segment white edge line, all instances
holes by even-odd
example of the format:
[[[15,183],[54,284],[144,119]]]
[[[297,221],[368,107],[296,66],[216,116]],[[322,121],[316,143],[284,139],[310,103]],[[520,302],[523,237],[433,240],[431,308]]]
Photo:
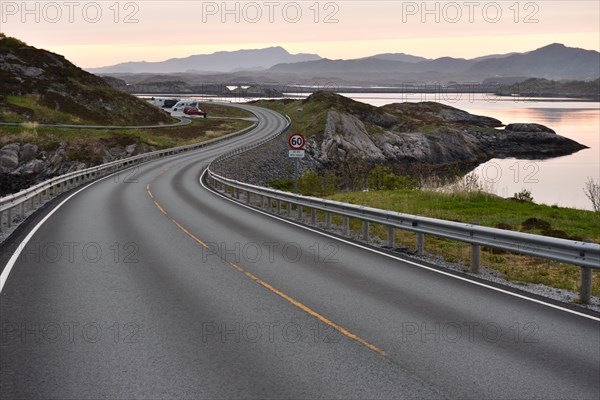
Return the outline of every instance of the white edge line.
[[[93,185],[117,174],[156,160],[152,159],[132,166],[123,170],[117,171],[111,174],[98,179],[79,189],[70,195],[45,216],[28,234],[19,245],[5,266],[4,269],[0,275],[0,294],[2,291],[10,273],[22,251],[33,236],[42,225],[62,206],[73,197],[89,187]],[[174,155],[179,155],[179,153]]]
[[[28,234],[21,242],[7,263],[4,269],[0,275],[0,293],[1,293],[12,269],[19,257],[22,251],[37,231],[57,210],[73,197],[89,187],[104,180],[124,171],[137,167],[146,163],[139,163],[123,170],[120,170],[96,180],[79,189],[70,195],[59,204],[42,219]],[[154,161],[155,160],[150,160],[147,162]]]
[[[479,286],[483,287],[515,297],[543,305],[596,321],[600,322],[600,318],[589,315],[540,300],[529,297],[490,285],[463,277],[421,264],[414,261],[403,259],[376,249],[364,246],[359,244],[327,233],[304,225],[299,224],[284,218],[249,206],[240,202],[233,200],[217,191],[210,189],[202,182],[206,171],[205,169],[199,180],[200,184],[207,190],[218,195],[223,198],[233,203],[270,217],[274,218],[287,223],[338,241],[381,255],[443,275]]]

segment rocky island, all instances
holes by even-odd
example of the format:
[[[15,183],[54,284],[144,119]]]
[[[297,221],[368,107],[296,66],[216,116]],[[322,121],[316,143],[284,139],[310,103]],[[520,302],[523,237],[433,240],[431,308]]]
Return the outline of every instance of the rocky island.
[[[543,159],[571,154],[587,147],[560,135],[544,125],[532,123],[513,123],[506,125],[494,118],[475,115],[447,105],[433,102],[409,103],[396,103],[378,107],[358,102],[340,95],[326,92],[318,92],[303,100],[264,100],[255,103],[288,114],[293,120],[292,131],[304,133],[307,139],[306,156],[302,161],[302,171],[313,170],[322,173],[333,171],[337,174],[351,173],[356,174],[364,173],[377,164],[392,168],[398,174],[415,176],[434,173],[456,173],[465,172],[490,159],[515,157],[533,159]],[[268,148],[259,148],[230,160],[220,167],[225,172],[235,174],[243,180],[258,184],[266,184],[270,181],[289,177],[291,162],[285,155],[287,150],[286,135],[267,144]]]

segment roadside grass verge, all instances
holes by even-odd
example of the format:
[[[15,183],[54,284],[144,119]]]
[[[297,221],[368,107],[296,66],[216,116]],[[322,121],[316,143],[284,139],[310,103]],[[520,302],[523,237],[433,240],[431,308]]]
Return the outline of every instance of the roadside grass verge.
[[[380,191],[339,193],[328,197],[329,199],[405,213],[466,223],[476,222],[480,225],[575,240],[583,240],[600,243],[600,213],[554,206],[549,206],[500,198],[480,192],[474,193],[441,193],[419,190],[378,190]],[[538,283],[557,288],[579,291],[580,283],[580,268],[571,265],[482,247],[481,264],[498,272],[499,277],[521,283]],[[468,244],[427,235],[425,241],[425,251],[443,257],[447,262],[463,264],[465,271],[469,269],[471,252]],[[396,245],[410,250],[416,247],[416,234],[404,231],[396,230],[395,237]],[[374,224],[370,227],[370,235],[387,241],[387,232],[385,227]],[[593,295],[600,296],[600,272],[594,270],[592,291]],[[360,232],[362,228],[360,221],[350,220],[350,228],[354,231]],[[334,218],[332,222],[341,224],[341,218]]]
[[[227,119],[194,119],[190,125],[169,128],[151,129],[85,129],[45,127],[30,123],[25,123],[20,126],[6,126],[0,127],[0,147],[9,143],[32,143],[38,145],[41,150],[52,151],[63,141],[67,142],[71,152],[67,153],[69,160],[85,162],[91,165],[95,165],[101,162],[105,149],[112,147],[124,147],[134,144],[150,146],[159,149],[163,149],[197,143],[241,130],[252,125],[252,121]]]

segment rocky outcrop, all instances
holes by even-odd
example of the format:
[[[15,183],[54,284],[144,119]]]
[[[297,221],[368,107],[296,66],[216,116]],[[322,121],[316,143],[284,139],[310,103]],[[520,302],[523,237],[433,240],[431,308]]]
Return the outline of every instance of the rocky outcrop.
[[[23,144],[17,143],[8,144],[0,148],[0,197],[12,193],[17,192],[39,182],[67,173],[84,169],[94,164],[104,163],[155,150],[155,148],[144,144],[134,144],[123,147],[107,141],[99,141],[83,151],[89,152],[90,158],[95,152],[97,157],[89,159],[96,161],[84,162],[70,156],[69,152],[78,150],[75,143],[70,144],[63,141],[54,149],[49,151],[39,149],[38,145],[27,143]]]
[[[310,127],[321,127],[319,132],[308,136],[306,146],[306,157],[300,161],[303,170],[331,171],[339,175],[347,174],[368,173],[369,168],[377,164],[392,167],[397,173],[414,175],[466,171],[490,159],[515,157],[533,159],[542,159],[571,154],[587,147],[557,134],[548,127],[533,123],[513,123],[503,127],[502,122],[493,118],[475,115],[446,105],[432,102],[391,104],[381,107],[370,106],[335,94],[320,92],[301,102],[281,103],[292,110],[312,107]],[[265,184],[274,179],[289,178],[292,165],[285,155],[287,147],[284,139],[270,142],[266,145],[224,163],[220,166],[225,174],[256,184]],[[352,164],[361,164],[359,169]]]

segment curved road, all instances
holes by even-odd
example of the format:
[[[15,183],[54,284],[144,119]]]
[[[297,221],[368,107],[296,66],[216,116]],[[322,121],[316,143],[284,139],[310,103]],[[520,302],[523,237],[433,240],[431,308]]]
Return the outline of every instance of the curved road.
[[[255,132],[202,150],[146,163],[118,176],[106,178],[77,191],[61,206],[46,209],[1,250],[3,268],[13,253],[14,247],[48,214],[19,255],[0,295],[0,391],[2,399],[33,398],[72,399],[277,398],[316,399],[458,398],[463,399],[598,399],[600,394],[600,325],[598,319],[550,307],[378,254],[262,214],[222,198],[199,183],[199,178],[209,161],[226,150],[249,143],[285,126],[285,119],[272,111],[253,108],[261,121]]]

